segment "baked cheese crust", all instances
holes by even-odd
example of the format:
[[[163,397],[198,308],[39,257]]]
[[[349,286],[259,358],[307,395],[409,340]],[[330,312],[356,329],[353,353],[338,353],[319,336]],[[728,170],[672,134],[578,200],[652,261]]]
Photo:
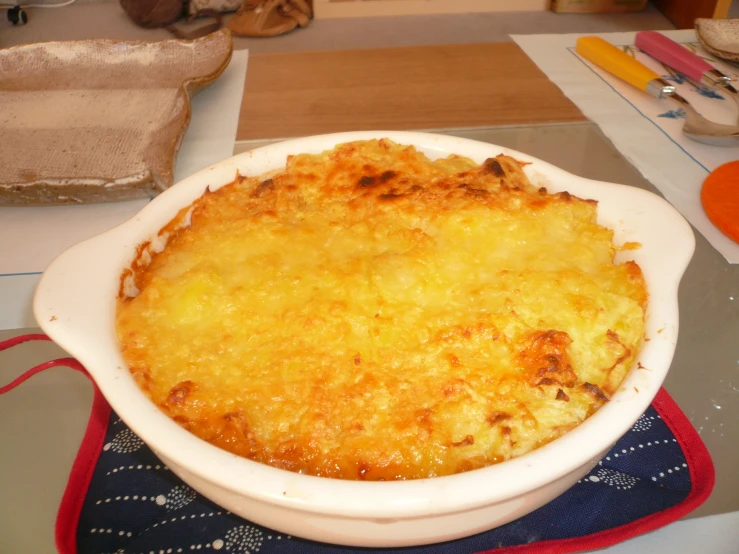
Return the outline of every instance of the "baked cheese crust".
[[[139,385],[164,412],[200,438],[241,456],[291,471],[342,479],[391,480],[440,476],[479,468],[525,454],[574,428],[602,405],[618,389],[642,342],[647,294],[640,268],[633,261],[615,265],[612,232],[596,223],[597,202],[533,187],[517,161],[502,154],[479,165],[458,155],[432,162],[414,149],[384,139],[343,144],[323,154],[289,156],[285,170],[267,179],[241,177],[214,192],[207,192],[159,233],[164,250],[146,243],[122,278],[116,325],[123,355]]]

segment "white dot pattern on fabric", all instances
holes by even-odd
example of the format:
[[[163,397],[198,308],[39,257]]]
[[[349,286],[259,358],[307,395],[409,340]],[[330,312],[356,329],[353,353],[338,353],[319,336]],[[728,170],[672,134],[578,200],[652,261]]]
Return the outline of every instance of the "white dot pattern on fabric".
[[[101,500],[96,501],[96,505],[103,503],[109,503],[119,501],[128,501],[129,499],[139,501],[137,500],[145,501],[149,500],[150,501],[154,501],[155,499],[154,497],[148,498],[145,496],[139,497],[137,494],[132,497],[126,496],[122,497],[118,496],[113,498],[108,498]]]
[[[153,466],[146,466],[139,464],[140,465],[121,466],[117,467],[106,473],[106,475],[110,475],[127,470],[151,470]],[[152,469],[169,471],[169,468],[167,466],[157,465]],[[112,444],[112,441],[105,446],[109,447],[104,449],[109,450]]]
[[[167,510],[170,511],[182,508],[191,502],[196,499],[197,493],[192,489],[184,484],[182,485],[178,485],[169,492],[166,497],[165,503],[160,505],[166,506]],[[159,501],[157,496],[156,501],[159,505]]]
[[[609,486],[614,487],[618,490],[628,490],[634,487],[639,480],[639,478],[608,468],[599,468],[596,473],[578,481],[578,483],[602,483]]]
[[[90,534],[117,534],[118,536],[122,536],[131,537],[132,533],[121,530],[116,532],[111,528],[90,528]]]
[[[603,482],[610,486],[614,486],[619,490],[626,490],[630,489],[638,482],[638,478],[615,470],[607,469],[599,469],[597,475],[600,479]]]
[[[642,414],[632,427],[631,431],[636,432],[641,432],[649,430],[652,426],[652,422],[655,418],[655,416],[647,416],[646,414]]]
[[[225,544],[226,550],[235,554],[252,554],[259,551],[263,543],[263,533],[258,529],[248,525],[240,525],[229,530],[226,535],[225,540]]]
[[[107,451],[110,450],[117,453],[129,453],[134,452],[141,448],[144,444],[142,440],[129,429],[124,429],[115,436],[112,441],[104,445],[103,450]]]
[[[658,446],[659,444],[667,444],[671,441],[665,440],[661,443],[660,441],[648,442],[645,444],[638,444],[637,447],[641,449],[646,448],[644,447]],[[614,453],[613,456],[606,456],[604,461],[611,461],[612,457],[616,458],[620,457],[618,453]],[[630,447],[627,452],[627,450],[623,448],[621,454],[635,451],[636,449],[634,447]],[[677,439],[673,438],[671,442],[677,442]],[[602,466],[602,460],[597,464]],[[655,417],[651,417],[647,419],[655,419]],[[646,417],[645,415],[641,417]],[[659,418],[659,416],[656,417]]]
[[[681,471],[681,469],[683,469],[687,468],[687,464],[683,462],[682,466],[676,466],[667,470],[667,474],[672,474],[672,473]],[[658,476],[654,476],[650,479],[653,481],[659,481],[657,480],[665,477],[665,472],[660,472]]]

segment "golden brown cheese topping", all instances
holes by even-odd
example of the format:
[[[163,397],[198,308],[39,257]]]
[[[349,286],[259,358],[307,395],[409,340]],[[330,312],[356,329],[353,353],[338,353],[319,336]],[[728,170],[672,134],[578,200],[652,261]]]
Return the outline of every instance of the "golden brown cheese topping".
[[[386,480],[431,477],[471,470],[519,456],[566,433],[593,413],[619,387],[642,341],[647,294],[640,268],[633,261],[615,265],[612,232],[596,223],[596,202],[532,187],[517,160],[501,155],[480,165],[456,155],[432,162],[413,148],[382,140],[344,144],[324,154],[291,156],[284,171],[267,179],[243,178],[203,196],[159,234],[169,242],[161,253],[143,244],[131,270],[123,274],[116,326],[124,357],[139,385],[164,412],[201,439],[247,458],[297,472],[344,479]]]

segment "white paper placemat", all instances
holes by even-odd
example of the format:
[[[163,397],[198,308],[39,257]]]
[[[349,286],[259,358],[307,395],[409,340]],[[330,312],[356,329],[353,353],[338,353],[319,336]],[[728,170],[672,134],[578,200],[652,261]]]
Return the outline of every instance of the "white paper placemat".
[[[739,245],[727,237],[710,222],[702,208],[700,200],[701,185],[708,174],[721,164],[739,159],[739,146],[723,147],[710,146],[685,138],[681,131],[685,119],[677,103],[666,99],[656,99],[611,75],[578,56],[575,50],[576,39],[582,34],[558,35],[519,35],[511,37],[538,66],[588,118],[598,125],[615,146],[690,222],[730,263],[739,263]],[[622,49],[678,87],[679,93],[689,100],[700,113],[716,122],[734,124],[739,120],[739,110],[733,100],[705,87],[696,87],[638,49],[634,47],[635,32],[597,34]],[[663,31],[666,36],[693,50],[723,72],[737,78],[737,68],[715,58],[703,50],[693,30]]]
[[[0,207],[0,330],[37,326],[30,309],[34,289],[41,273],[54,258],[68,247],[123,223],[137,213],[149,200],[132,201],[102,204],[38,207]],[[197,94],[192,100],[192,118],[177,157],[174,178],[175,183],[210,165],[233,155],[248,59],[248,51],[234,51],[228,67],[217,80]]]

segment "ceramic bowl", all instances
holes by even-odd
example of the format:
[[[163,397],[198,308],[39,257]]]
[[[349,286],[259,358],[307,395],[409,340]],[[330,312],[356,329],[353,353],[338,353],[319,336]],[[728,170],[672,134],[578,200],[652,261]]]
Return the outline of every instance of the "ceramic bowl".
[[[190,98],[221,75],[232,57],[232,42],[229,30],[222,30],[195,40],[166,40],[157,42],[98,39],[52,42],[22,45],[0,50],[0,200],[0,205],[38,205],[91,203],[153,197],[173,184],[175,159],[191,118]]]
[[[683,217],[662,198],[641,189],[580,178],[530,156],[495,145],[440,135],[409,132],[352,132],[291,140],[243,153],[195,174],[158,196],[133,219],[105,233],[74,246],[56,259],[41,277],[34,300],[35,315],[44,332],[86,367],[114,410],[180,478],[207,497],[235,514],[281,532],[323,542],[375,547],[415,545],[450,540],[497,527],[529,513],[563,493],[590,470],[646,409],[664,381],[675,350],[678,332],[677,286],[694,250],[694,235]],[[119,351],[113,323],[121,271],[133,260],[137,245],[154,237],[160,228],[205,191],[233,181],[237,171],[243,175],[258,175],[283,167],[289,154],[320,152],[347,141],[386,137],[402,144],[412,144],[432,158],[457,153],[481,162],[502,152],[526,163],[526,174],[537,185],[599,201],[599,222],[615,230],[615,242],[637,241],[642,248],[620,253],[618,260],[633,259],[642,267],[650,295],[646,324],[647,341],[621,387],[597,413],[566,435],[524,456],[489,467],[446,477],[394,482],[343,481],[298,474],[250,461],[222,450],[190,434],[165,415],[138,389]]]

